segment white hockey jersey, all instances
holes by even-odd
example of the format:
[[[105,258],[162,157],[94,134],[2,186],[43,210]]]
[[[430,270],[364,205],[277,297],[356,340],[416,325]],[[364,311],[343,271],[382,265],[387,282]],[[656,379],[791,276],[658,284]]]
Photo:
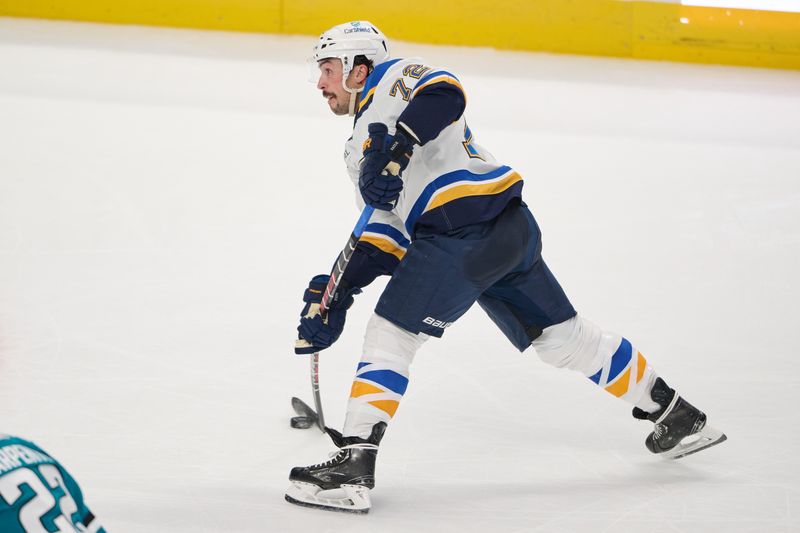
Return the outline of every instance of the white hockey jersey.
[[[404,186],[393,211],[376,210],[361,240],[401,260],[411,239],[416,235],[426,233],[442,233],[470,224],[492,219],[498,215],[513,198],[521,197],[522,177],[509,167],[498,163],[490,153],[476,144],[463,114],[460,118],[442,130],[437,137],[421,146],[415,146],[408,166],[401,174]],[[344,156],[350,177],[356,188],[357,205],[362,209],[364,205],[358,186],[359,170],[370,123],[380,122],[387,126],[391,135],[395,133],[398,118],[415,96],[427,88],[443,83],[451,84],[463,91],[459,80],[449,72],[429,66],[418,58],[390,60],[377,66],[367,79],[357,110],[352,137],[346,142]]]

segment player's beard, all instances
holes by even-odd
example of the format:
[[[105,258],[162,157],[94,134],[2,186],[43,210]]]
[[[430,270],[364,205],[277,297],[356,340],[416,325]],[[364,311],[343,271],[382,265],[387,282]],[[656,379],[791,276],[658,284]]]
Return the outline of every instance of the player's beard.
[[[350,98],[352,98],[352,94],[345,92],[343,96],[341,96],[331,93],[330,95],[324,94],[324,96],[333,96],[333,100],[328,100],[328,103],[333,113],[340,116],[349,114],[349,108]]]

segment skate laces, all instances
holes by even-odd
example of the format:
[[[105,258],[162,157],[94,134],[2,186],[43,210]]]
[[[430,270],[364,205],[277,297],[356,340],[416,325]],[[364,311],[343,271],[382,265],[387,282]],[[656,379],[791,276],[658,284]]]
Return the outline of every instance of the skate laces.
[[[654,439],[660,439],[664,434],[668,432],[668,426],[664,423],[667,418],[672,412],[676,406],[680,398],[678,394],[674,393],[672,399],[659,418],[654,423]]]
[[[318,467],[324,467],[335,463],[344,452],[349,449],[354,449],[377,450],[378,446],[374,444],[368,443],[357,443],[353,444],[347,445],[329,453],[328,455],[330,459],[325,462],[314,466]]]
[[[671,401],[668,405],[663,412],[654,423],[658,426],[670,415],[680,399],[679,394],[675,393]]]
[[[356,443],[347,445],[340,448],[336,451],[330,452],[329,457],[334,457],[343,451],[350,449],[356,449],[375,450],[379,449],[377,445],[369,443]]]

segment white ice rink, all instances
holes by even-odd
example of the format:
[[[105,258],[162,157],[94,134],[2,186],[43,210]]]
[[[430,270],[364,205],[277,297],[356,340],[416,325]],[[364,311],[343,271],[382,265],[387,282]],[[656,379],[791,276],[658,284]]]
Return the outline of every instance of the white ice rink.
[[[398,55],[420,55],[459,74],[469,96],[468,117],[477,141],[526,177],[525,196],[544,231],[544,255],[578,310],[586,317],[631,339],[661,374],[730,437],[722,446],[672,463],[650,455],[642,444],[652,425],[632,419],[629,407],[578,375],[544,365],[531,350],[520,356],[477,307],[417,355],[407,395],[382,444],[372,513],[364,517],[295,508],[282,500],[290,467],[324,460],[333,446],[320,432],[289,429],[291,395],[311,400],[306,360],[291,351],[303,287],[313,274],[327,271],[358,216],[341,156],[351,120],[333,116],[306,77],[305,60],[315,39],[0,19],[0,431],[31,438],[60,459],[81,482],[92,508],[111,532],[178,532],[787,532],[800,530],[800,318],[800,72],[792,72],[396,44]],[[321,356],[322,393],[329,424],[340,428],[365,325],[383,285],[376,282],[356,302],[340,342]]]

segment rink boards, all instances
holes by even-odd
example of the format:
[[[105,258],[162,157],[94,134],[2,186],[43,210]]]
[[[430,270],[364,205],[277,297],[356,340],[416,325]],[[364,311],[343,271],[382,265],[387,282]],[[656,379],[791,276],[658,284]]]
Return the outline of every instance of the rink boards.
[[[683,6],[678,1],[572,0],[478,0],[471,2],[452,0],[411,0],[401,3],[380,3],[355,0],[334,8],[320,0],[291,1],[279,0],[119,0],[112,3],[102,0],[0,0],[0,15],[27,17],[287,34],[318,34],[328,27],[347,20],[369,19],[393,38],[416,42],[495,47],[499,49],[541,51],[561,53],[795,69],[800,69],[800,14],[752,10]]]

